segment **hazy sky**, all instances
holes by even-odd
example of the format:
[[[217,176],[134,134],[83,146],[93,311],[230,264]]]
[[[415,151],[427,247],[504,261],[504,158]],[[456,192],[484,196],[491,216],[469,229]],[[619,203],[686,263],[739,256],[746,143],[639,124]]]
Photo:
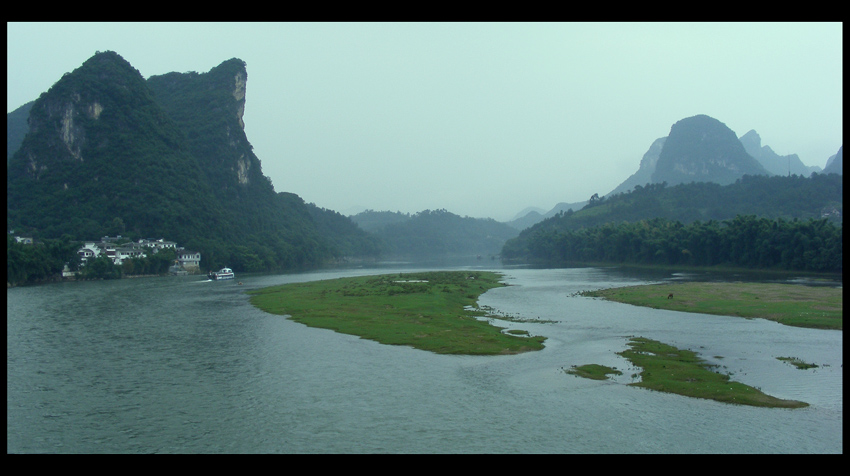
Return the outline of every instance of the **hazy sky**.
[[[296,193],[306,201],[347,214],[357,207],[413,213],[444,208],[459,215],[507,220],[528,206],[550,209],[559,202],[583,201],[594,193],[607,194],[638,169],[641,158],[655,139],[668,135],[671,126],[680,119],[703,113],[723,122],[740,136],[753,128],[778,155],[797,154],[805,164],[823,166],[843,143],[843,26],[838,23],[7,23],[7,113],[34,99],[98,51],[115,50],[146,78],[174,71],[203,73],[234,56],[246,61],[248,76],[244,121],[246,134],[276,190]]]

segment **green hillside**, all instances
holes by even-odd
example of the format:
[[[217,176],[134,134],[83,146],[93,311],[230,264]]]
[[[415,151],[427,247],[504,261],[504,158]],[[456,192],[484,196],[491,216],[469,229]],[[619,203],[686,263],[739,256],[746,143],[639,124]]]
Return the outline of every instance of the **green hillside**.
[[[498,255],[502,246],[507,240],[516,236],[518,231],[506,224],[494,220],[459,216],[444,210],[426,210],[412,215],[390,212],[377,212],[368,210],[351,218],[361,226],[381,239],[385,255],[390,257],[409,259],[424,259],[479,256],[484,257]]]
[[[794,176],[788,177],[746,176],[732,184],[724,186],[710,183],[691,183],[668,187],[664,184],[638,186],[632,192],[594,200],[578,212],[565,212],[545,220],[521,232],[519,236],[507,242],[502,250],[502,258],[507,261],[562,265],[571,262],[599,262],[702,266],[729,265],[833,272],[841,269],[842,199],[843,190],[841,176],[834,174],[814,174],[809,178]]]
[[[201,268],[210,269],[228,266],[240,271],[281,270],[315,266],[356,253],[375,254],[375,239],[335,212],[311,207],[295,194],[275,191],[243,131],[242,116],[245,106],[247,73],[244,61],[229,59],[206,73],[171,73],[146,79],[116,52],[99,52],[74,71],[67,73],[31,105],[28,132],[7,165],[7,228],[40,239],[88,240],[118,234],[131,238],[163,237],[202,253]]]

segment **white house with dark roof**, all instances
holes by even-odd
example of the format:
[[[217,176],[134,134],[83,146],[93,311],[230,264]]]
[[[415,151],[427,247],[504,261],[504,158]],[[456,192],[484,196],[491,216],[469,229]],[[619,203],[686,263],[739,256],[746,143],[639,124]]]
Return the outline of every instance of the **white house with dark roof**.
[[[155,253],[162,249],[168,248],[177,249],[177,245],[176,242],[164,240],[163,238],[157,240],[147,239],[140,239],[138,243],[141,246],[153,249],[153,253]]]
[[[81,259],[81,263],[84,264],[90,259],[97,258],[101,253],[101,249],[98,245],[98,243],[93,241],[89,241],[84,243],[83,247],[80,248],[77,252]]]
[[[200,267],[201,253],[196,251],[192,251],[183,249],[179,249],[177,253],[177,258],[179,265],[188,271],[199,271]]]
[[[122,246],[114,248],[113,262],[118,265],[122,264],[125,259],[140,258],[146,257],[146,254],[141,247],[131,246]]]

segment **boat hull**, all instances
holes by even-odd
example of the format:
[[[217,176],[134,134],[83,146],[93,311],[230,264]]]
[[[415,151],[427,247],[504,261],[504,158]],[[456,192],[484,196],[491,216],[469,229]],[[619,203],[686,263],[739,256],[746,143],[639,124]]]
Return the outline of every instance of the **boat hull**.
[[[223,280],[234,279],[235,275],[230,268],[224,268],[218,272],[210,272],[208,275],[209,279],[214,280]]]

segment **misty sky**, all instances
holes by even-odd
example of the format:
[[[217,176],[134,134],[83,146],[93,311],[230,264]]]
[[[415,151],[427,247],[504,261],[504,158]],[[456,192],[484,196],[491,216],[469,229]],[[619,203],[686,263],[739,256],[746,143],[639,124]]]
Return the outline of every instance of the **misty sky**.
[[[638,169],[641,158],[655,139],[668,135],[673,122],[702,113],[722,121],[740,137],[753,128],[778,155],[797,154],[805,164],[823,166],[843,143],[842,23],[7,23],[7,113],[34,99],[98,51],[115,50],[146,78],[174,71],[203,73],[233,57],[246,61],[248,76],[244,121],[246,134],[276,190],[296,193],[306,201],[346,214],[365,208],[412,213],[443,208],[459,215],[507,220],[526,207],[552,208],[559,202],[581,202],[595,193],[606,195]]]

